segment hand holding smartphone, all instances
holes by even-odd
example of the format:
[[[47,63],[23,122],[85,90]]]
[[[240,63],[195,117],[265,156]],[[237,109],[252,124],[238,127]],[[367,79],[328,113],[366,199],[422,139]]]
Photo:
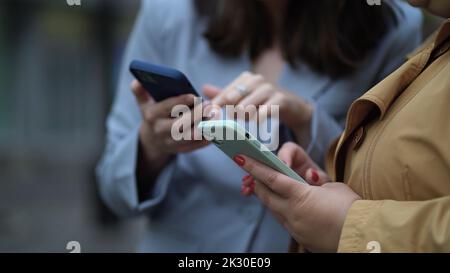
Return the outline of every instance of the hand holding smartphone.
[[[192,115],[184,114],[178,118],[172,117],[172,110],[179,105],[184,105],[190,107],[194,107],[197,101],[193,96],[181,96],[188,94],[199,96],[184,74],[177,70],[170,68],[135,60],[130,63],[129,68],[131,72],[139,83],[132,86],[133,92],[135,96],[141,112],[142,121],[139,130],[139,152],[138,161],[144,166],[138,169],[145,173],[141,176],[146,179],[159,172],[170,158],[170,156],[179,153],[193,151],[209,144],[205,141],[189,140],[174,141],[171,129],[178,120],[183,119],[189,119],[190,123]],[[148,176],[147,172],[153,174]],[[145,96],[147,92],[150,96]]]

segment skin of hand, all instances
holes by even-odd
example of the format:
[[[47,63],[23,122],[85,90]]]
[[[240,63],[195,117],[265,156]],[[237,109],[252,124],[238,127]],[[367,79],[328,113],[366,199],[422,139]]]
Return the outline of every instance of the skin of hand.
[[[292,130],[302,145],[309,143],[310,128],[310,124],[313,111],[313,107],[308,103],[299,97],[287,91],[282,90],[269,82],[261,75],[245,71],[231,83],[222,90],[212,85],[205,85],[203,89],[204,94],[211,99],[212,104],[219,107],[227,105],[232,105],[236,106],[236,113],[243,112],[249,109],[248,107],[254,106],[259,113],[250,113],[249,119],[258,117],[261,110],[261,106],[268,106],[270,111],[270,106],[275,105],[279,106],[279,117],[281,121]],[[247,90],[247,94],[243,95],[235,88],[238,86],[245,86]]]
[[[253,188],[256,195],[261,201],[274,215],[280,223],[284,226],[297,242],[301,244],[307,249],[314,252],[333,252],[337,251],[340,236],[347,213],[353,202],[361,198],[345,184],[329,182],[329,178],[308,156],[302,148],[292,143],[287,143],[279,150],[279,157],[288,165],[306,179],[309,184],[304,184],[282,174],[251,158],[241,155],[235,156],[234,161],[251,175],[244,177],[243,184],[248,190],[242,192],[246,195],[250,195]]]
[[[450,17],[450,1],[446,0],[408,0],[409,3],[414,6],[423,8],[427,10],[435,15],[447,18]]]
[[[171,129],[173,124],[181,119],[192,119],[192,122],[196,122],[190,113],[177,118],[171,118],[171,112],[174,106],[179,105],[191,106],[194,104],[195,96],[190,94],[169,98],[157,103],[142,86],[138,81],[134,80],[130,86],[139,106],[142,117],[142,121],[139,132],[140,149],[144,154],[143,158],[147,163],[148,168],[157,169],[163,166],[170,156],[177,153],[187,152],[195,150],[210,144],[205,140],[195,140],[191,137],[192,140],[182,140],[178,141],[173,138],[171,134]],[[193,130],[185,133],[188,134],[193,134]]]

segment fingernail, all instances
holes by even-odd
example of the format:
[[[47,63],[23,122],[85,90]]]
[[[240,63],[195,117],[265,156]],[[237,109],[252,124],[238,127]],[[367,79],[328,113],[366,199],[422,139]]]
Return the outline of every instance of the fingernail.
[[[254,180],[251,180],[250,184],[249,188],[250,187],[252,191],[254,191],[256,184]]]
[[[245,163],[245,159],[241,156],[238,155],[233,158],[233,159],[236,164],[240,166],[243,166]]]
[[[240,96],[240,94],[238,92],[232,91],[230,93],[226,94],[226,99],[230,101],[230,102],[234,102],[238,100]]]
[[[251,175],[247,175],[243,177],[242,180],[242,185],[249,186],[250,186],[253,179]]]
[[[245,181],[250,179],[251,178],[253,177],[249,174],[245,175],[242,179],[242,181]]]
[[[254,182],[251,184],[252,185],[248,187],[249,191],[248,192],[249,195],[254,194],[255,187],[255,183]]]
[[[312,172],[311,179],[312,177],[313,182],[318,182],[319,180],[319,176],[317,171],[313,169]]]

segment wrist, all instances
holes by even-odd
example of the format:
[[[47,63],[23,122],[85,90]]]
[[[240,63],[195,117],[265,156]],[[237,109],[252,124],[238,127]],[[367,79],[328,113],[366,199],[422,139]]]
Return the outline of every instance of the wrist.
[[[300,98],[298,98],[297,97],[298,101],[296,108],[297,110],[296,114],[298,115],[298,126],[303,127],[310,127],[313,114],[314,110],[314,108],[311,104],[304,100]]]
[[[161,149],[155,143],[147,133],[147,128],[145,128],[145,125],[142,125],[139,132],[139,145],[140,161],[145,165],[147,169],[152,170],[159,170],[167,162],[170,157],[170,154]]]
[[[335,240],[335,244],[333,244],[332,249],[333,247],[333,251],[337,251],[339,248],[339,246],[344,228],[345,223],[349,214],[351,208],[357,200],[358,201],[363,199],[355,193],[353,193],[355,192],[351,193],[352,197],[350,197],[348,202],[349,203],[345,204],[347,202],[343,202],[343,207],[341,212],[340,213],[336,213],[336,215],[340,215],[338,218],[336,226],[336,231],[337,229]]]
[[[289,100],[290,108],[288,116],[286,120],[287,121],[283,121],[289,128],[293,133],[299,145],[303,147],[307,147],[310,142],[311,136],[311,123],[314,110],[314,106],[300,98],[296,97],[297,98]]]
[[[286,98],[285,106],[280,109],[280,117],[282,117],[283,122],[291,128],[296,128],[300,127],[303,129],[306,127],[310,127],[312,116],[314,111],[314,107],[309,103],[302,99],[294,95],[289,94]]]

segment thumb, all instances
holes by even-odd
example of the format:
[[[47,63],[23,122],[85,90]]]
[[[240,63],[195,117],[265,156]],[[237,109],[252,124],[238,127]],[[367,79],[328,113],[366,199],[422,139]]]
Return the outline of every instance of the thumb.
[[[314,168],[310,168],[306,170],[305,177],[304,177],[309,184],[312,185],[316,186],[320,186],[328,182],[330,182],[330,179],[326,173],[321,170],[318,170]]]
[[[204,94],[207,98],[212,99],[215,97],[222,91],[221,88],[208,84],[205,84],[203,87],[203,92]]]
[[[137,101],[139,107],[142,113],[144,112],[147,105],[155,103],[153,99],[145,89],[137,80],[133,80],[131,84],[131,89]]]

